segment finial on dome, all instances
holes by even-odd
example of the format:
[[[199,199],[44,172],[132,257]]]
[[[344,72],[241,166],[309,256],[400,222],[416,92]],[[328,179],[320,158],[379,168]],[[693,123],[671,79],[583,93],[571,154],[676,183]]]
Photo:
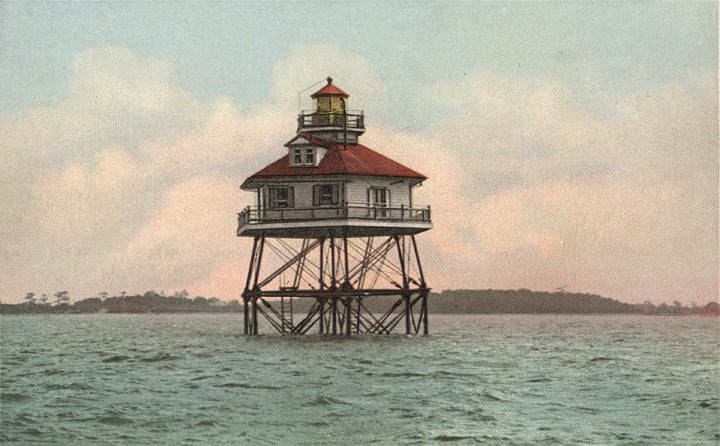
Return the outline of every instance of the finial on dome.
[[[327,80],[328,85],[332,84],[333,80],[333,78],[329,76],[328,75]]]

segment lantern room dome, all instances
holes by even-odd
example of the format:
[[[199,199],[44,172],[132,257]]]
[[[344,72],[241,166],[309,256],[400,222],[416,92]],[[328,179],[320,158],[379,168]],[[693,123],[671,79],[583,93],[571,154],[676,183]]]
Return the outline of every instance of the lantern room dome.
[[[320,96],[341,96],[347,99],[350,95],[338,87],[332,84],[333,78],[328,76],[327,81],[327,85],[310,96],[314,99]]]

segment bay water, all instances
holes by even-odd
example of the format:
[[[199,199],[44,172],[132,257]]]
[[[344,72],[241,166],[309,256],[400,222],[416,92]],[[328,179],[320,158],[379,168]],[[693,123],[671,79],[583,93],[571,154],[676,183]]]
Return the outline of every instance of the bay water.
[[[18,315],[0,317],[0,444],[97,445],[336,445],[473,444],[504,445],[720,445],[720,318],[605,315],[430,315],[431,336],[294,337],[271,335],[249,338],[242,336],[242,316],[237,314],[95,315]]]

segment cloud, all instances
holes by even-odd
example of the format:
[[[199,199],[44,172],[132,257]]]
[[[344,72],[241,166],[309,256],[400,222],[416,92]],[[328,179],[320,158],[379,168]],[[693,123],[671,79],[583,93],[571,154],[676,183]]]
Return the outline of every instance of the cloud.
[[[237,190],[244,178],[284,154],[283,144],[294,135],[297,85],[304,83],[302,76],[288,76],[285,69],[319,48],[329,56],[314,67],[329,75],[333,56],[348,61],[341,73],[354,73],[346,78],[358,80],[367,94],[375,94],[383,88],[377,76],[360,56],[345,53],[331,44],[296,48],[276,66],[275,91],[282,92],[276,98],[244,108],[226,96],[203,101],[178,83],[176,66],[172,61],[148,57],[123,47],[92,48],[78,54],[72,65],[71,83],[66,96],[57,103],[40,105],[0,122],[1,159],[5,167],[0,195],[1,272],[4,278],[0,292],[3,298],[17,299],[27,291],[46,292],[66,288],[75,296],[85,296],[104,290],[138,292],[150,288],[181,288],[188,285],[215,295],[210,287],[225,263],[243,256],[242,243],[235,235],[236,214],[251,196]]]
[[[309,109],[308,94],[320,89],[325,83],[325,78],[331,76],[335,79],[334,83],[347,91],[352,97],[357,99],[366,105],[384,91],[384,84],[377,71],[361,56],[355,53],[347,51],[333,44],[319,43],[315,44],[295,46],[287,57],[279,60],[274,66],[272,83],[275,100],[280,102],[291,101],[297,101],[298,93],[318,82],[317,86],[306,91],[301,106]]]
[[[232,179],[222,178],[196,177],[173,186],[166,191],[155,210],[139,231],[123,245],[109,253],[105,261],[97,271],[104,284],[119,286],[130,284],[151,284],[162,289],[173,288],[202,279],[212,272],[219,260],[237,253],[236,239],[232,238],[236,225],[233,211],[240,206],[236,183]]]
[[[530,287],[552,289],[564,283],[574,290],[596,292],[631,300],[691,298],[697,300],[712,299],[718,292],[717,160],[717,87],[704,76],[682,83],[662,85],[619,101],[615,109],[599,113],[591,105],[571,101],[560,84],[547,79],[513,79],[482,71],[463,84],[434,86],[428,95],[457,110],[424,135],[424,144],[416,146],[424,156],[415,159],[426,166],[432,185],[427,188],[446,187],[450,190],[437,205],[436,194],[430,194],[436,207],[435,228],[429,235],[432,251],[445,254],[433,271],[441,288],[486,286],[508,288]],[[453,153],[440,169],[433,171],[432,162],[445,153]],[[466,262],[476,265],[472,272],[458,264]]]
[[[434,229],[418,237],[430,283],[435,289],[480,287],[552,289],[566,283],[571,290],[595,292],[630,300],[706,300],[718,294],[717,87],[708,74],[659,86],[619,99],[611,110],[572,99],[562,84],[548,77],[518,78],[481,70],[460,83],[428,85],[419,102],[446,110],[445,117],[422,131],[401,131],[380,120],[371,121],[363,143],[431,177],[416,193],[416,203],[432,205]],[[118,47],[88,49],[77,56],[67,96],[57,103],[38,106],[0,122],[0,159],[7,169],[0,182],[0,273],[4,278],[0,296],[18,300],[26,291],[45,292],[67,289],[76,297],[103,291],[141,292],[151,288],[173,290],[187,288],[190,292],[227,299],[240,296],[249,254],[249,241],[235,237],[235,214],[253,198],[237,188],[245,177],[283,155],[282,144],[294,135],[297,92],[330,74],[373,115],[387,93],[380,74],[365,58],[334,45],[316,44],[292,48],[273,68],[272,97],[261,103],[245,106],[226,96],[202,101],[179,84],[175,64]]]
[[[179,85],[174,64],[166,60],[149,58],[125,48],[109,47],[84,50],[75,58],[71,83],[67,96],[56,104],[42,105],[0,122],[2,155],[6,170],[1,180],[0,200],[5,211],[0,216],[2,271],[6,279],[0,292],[4,298],[15,297],[28,290],[47,291],[66,288],[76,295],[85,295],[114,286],[138,291],[155,285],[144,273],[144,265],[134,265],[141,280],[134,280],[128,262],[111,262],[130,245],[133,255],[149,259],[133,241],[147,233],[159,207],[172,213],[166,202],[175,188],[193,178],[207,175],[227,186],[228,193],[235,193],[242,176],[250,172],[250,166],[239,169],[237,177],[228,179],[226,169],[236,168],[267,147],[267,141],[258,138],[254,119],[241,114],[237,105],[225,97],[204,103]],[[232,227],[234,207],[228,206],[226,218]],[[187,209],[197,215],[203,215],[203,205]],[[178,237],[164,240],[166,244],[184,242]],[[157,246],[148,243],[148,252],[157,252]],[[211,186],[199,182],[200,193]],[[211,229],[191,228],[217,234]]]

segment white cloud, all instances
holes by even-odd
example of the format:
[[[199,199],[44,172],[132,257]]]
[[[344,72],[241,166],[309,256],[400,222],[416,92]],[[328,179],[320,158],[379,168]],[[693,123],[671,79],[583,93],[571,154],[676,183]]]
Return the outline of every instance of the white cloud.
[[[621,102],[610,114],[593,113],[590,104],[571,103],[559,85],[547,80],[506,79],[489,73],[479,73],[466,84],[441,86],[431,93],[458,109],[426,136],[430,149],[421,153],[454,152],[456,170],[426,171],[439,184],[451,184],[458,195],[448,194],[442,202],[456,220],[461,212],[461,223],[448,226],[446,232],[432,231],[433,249],[458,252],[457,258],[445,257],[436,271],[440,287],[474,286],[554,288],[564,283],[577,290],[602,293],[631,300],[688,298],[711,299],[718,290],[717,180],[717,88],[712,82],[699,81],[691,88],[676,84],[662,86]],[[467,261],[477,265],[473,274],[454,264]]]
[[[377,121],[363,138],[363,143],[431,177],[417,192],[417,203],[432,205],[435,229],[418,237],[431,285],[437,288],[478,287],[551,289],[566,283],[569,288],[636,300],[705,300],[717,294],[717,87],[707,75],[696,81],[658,87],[618,102],[617,109],[601,113],[567,98],[563,86],[551,79],[518,79],[481,71],[464,83],[432,86],[423,100],[432,108],[439,100],[450,115],[424,133],[399,132]],[[226,97],[201,102],[178,84],[175,64],[116,47],[86,50],[76,58],[70,92],[59,104],[39,106],[0,123],[1,160],[5,165],[0,194],[0,248],[3,298],[19,299],[26,291],[47,292],[68,288],[76,297],[104,291],[188,288],[191,292],[237,299],[247,266],[247,241],[234,238],[235,215],[252,197],[236,189],[245,177],[283,154],[282,144],[293,135],[297,92],[329,74],[361,104],[379,103],[385,85],[375,69],[361,56],[332,45],[319,44],[293,48],[274,68],[272,100],[247,108]]]
[[[309,109],[308,95],[321,88],[325,83],[326,77],[330,76],[334,78],[334,84],[343,89],[351,95],[350,101],[357,97],[358,103],[366,104],[372,100],[384,90],[384,84],[378,73],[366,60],[356,53],[349,52],[333,44],[318,43],[310,45],[297,46],[292,49],[289,55],[276,63],[273,72],[273,90],[276,100],[280,102],[289,102],[297,106],[298,93],[319,82],[319,84],[305,92],[301,106]]]
[[[100,265],[98,276],[104,278],[102,283],[120,286],[152,286],[160,288],[174,288],[181,284],[197,281],[207,276],[216,267],[217,263],[236,252],[236,238],[233,237],[236,221],[233,211],[240,208],[237,185],[233,180],[225,178],[196,177],[172,186],[165,194],[157,208],[139,231],[126,244],[107,254],[107,261]]]
[[[336,55],[346,61],[346,67],[330,74],[358,81],[369,95],[383,88],[365,60],[332,46],[297,47],[276,69],[276,91],[283,92],[274,100],[243,109],[231,98],[219,97],[205,103],[179,85],[175,64],[167,60],[150,58],[123,47],[94,48],[79,53],[74,62],[70,90],[59,103],[39,106],[0,122],[1,160],[5,165],[0,202],[5,210],[0,217],[2,272],[5,280],[0,291],[4,298],[17,298],[31,289],[37,292],[67,289],[75,295],[87,295],[104,289],[111,291],[192,286],[207,290],[203,283],[232,256],[244,256],[235,247],[235,214],[250,196],[237,190],[244,177],[284,154],[282,144],[294,136],[296,82],[305,82],[285,69],[319,48],[326,52],[328,59],[314,66],[326,76]]]

